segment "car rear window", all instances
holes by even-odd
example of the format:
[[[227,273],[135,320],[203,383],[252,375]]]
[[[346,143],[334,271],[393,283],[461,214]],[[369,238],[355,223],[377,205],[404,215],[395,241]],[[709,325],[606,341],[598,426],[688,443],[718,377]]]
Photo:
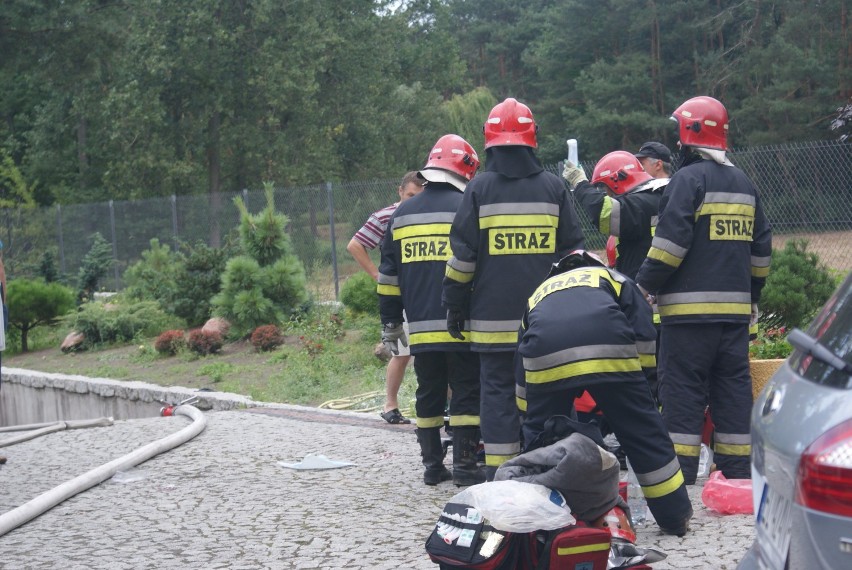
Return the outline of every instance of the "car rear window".
[[[835,292],[809,327],[807,333],[848,363],[852,363],[852,272]],[[791,357],[790,364],[801,376],[818,384],[846,389],[850,388],[850,375],[834,368],[809,356],[805,356],[799,351],[795,351]]]

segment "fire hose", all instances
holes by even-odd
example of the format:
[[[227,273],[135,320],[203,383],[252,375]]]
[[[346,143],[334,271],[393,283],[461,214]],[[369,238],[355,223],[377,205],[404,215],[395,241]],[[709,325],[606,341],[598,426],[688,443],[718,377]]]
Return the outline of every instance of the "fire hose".
[[[113,418],[109,417],[103,417],[98,419],[88,420],[73,420],[43,423],[12,426],[0,428],[0,432],[21,431],[28,431],[25,433],[11,437],[0,441],[0,447],[4,447],[30,440],[47,434],[68,429],[78,429],[92,427],[101,427],[108,426],[113,424]]]
[[[33,519],[69,498],[110,478],[117,472],[131,468],[157,455],[174,448],[190,440],[205,429],[207,421],[202,412],[191,405],[191,401],[186,401],[176,406],[166,406],[161,411],[162,416],[182,415],[191,419],[192,423],[175,433],[139,448],[130,453],[89,471],[48,491],[26,503],[0,516],[0,536]]]

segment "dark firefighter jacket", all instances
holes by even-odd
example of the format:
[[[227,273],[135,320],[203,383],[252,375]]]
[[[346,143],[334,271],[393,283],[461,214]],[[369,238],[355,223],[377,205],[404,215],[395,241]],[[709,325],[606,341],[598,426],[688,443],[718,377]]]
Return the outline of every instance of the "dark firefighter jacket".
[[[655,230],[661,197],[667,180],[661,179],[648,180],[631,191],[624,194],[612,197],[588,182],[581,182],[575,189],[575,196],[602,234],[616,236],[618,240],[617,250],[616,269],[634,280],[639,269],[646,257]]]
[[[524,310],[524,302],[549,271],[552,264],[571,251],[583,248],[584,240],[575,209],[561,179],[543,170],[522,178],[511,178],[495,171],[487,171],[477,175],[468,185],[450,233],[453,255],[447,263],[444,282],[443,301],[445,306],[469,309],[471,338],[472,350],[480,352],[515,351],[520,320]]]
[[[469,350],[469,342],[453,339],[447,331],[446,311],[441,304],[442,282],[447,261],[451,255],[449,236],[450,228],[457,209],[462,199],[462,193],[450,184],[429,182],[421,193],[401,203],[389,221],[388,230],[382,243],[377,290],[379,294],[381,323],[402,322],[402,313],[405,308],[410,333],[409,340],[411,353],[452,350]]]
[[[633,281],[618,272],[602,267],[582,267],[547,278],[529,298],[527,309],[523,317],[519,349],[523,362],[526,390],[563,390],[613,382],[654,380],[656,373],[655,347],[657,334],[653,325],[651,308]]]
[[[637,276],[637,283],[655,295],[662,323],[749,322],[752,303],[758,303],[769,270],[771,255],[771,229],[754,186],[741,170],[692,155],[674,175],[663,194],[657,228],[648,254]]]

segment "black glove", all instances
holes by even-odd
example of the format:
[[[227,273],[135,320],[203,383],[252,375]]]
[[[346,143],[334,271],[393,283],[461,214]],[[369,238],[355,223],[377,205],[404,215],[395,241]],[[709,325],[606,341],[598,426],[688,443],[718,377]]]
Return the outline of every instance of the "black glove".
[[[452,337],[458,340],[465,340],[465,337],[461,334],[464,327],[464,316],[462,310],[458,308],[449,308],[447,311],[447,329],[451,337]]]

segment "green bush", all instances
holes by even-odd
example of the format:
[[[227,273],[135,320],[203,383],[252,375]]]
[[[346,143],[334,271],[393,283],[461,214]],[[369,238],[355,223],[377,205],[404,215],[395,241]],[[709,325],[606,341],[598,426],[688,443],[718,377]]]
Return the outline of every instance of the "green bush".
[[[786,341],[787,329],[783,327],[779,328],[770,328],[766,330],[762,330],[758,333],[758,337],[750,343],[749,350],[750,357],[754,359],[782,359],[787,357],[792,351],[792,346]]]
[[[42,280],[15,279],[8,282],[7,304],[9,308],[9,325],[20,334],[21,352],[28,352],[28,336],[30,331],[37,326],[56,324],[62,316],[74,309],[75,303],[74,291],[58,283],[46,283]]]
[[[348,278],[343,284],[341,292],[341,302],[353,312],[379,316],[379,299],[376,290],[376,283],[371,276],[364,272],[359,272]]]
[[[220,248],[212,248],[201,240],[192,245],[183,244],[179,253],[182,263],[178,270],[177,276],[179,287],[175,287],[172,303],[174,314],[186,320],[190,326],[202,325],[212,314],[211,299],[221,290],[221,280],[230,251],[228,247]]]
[[[135,300],[156,300],[162,309],[183,319],[191,326],[202,325],[212,314],[211,299],[220,291],[221,280],[228,254],[226,249],[212,248],[200,241],[193,245],[182,244],[179,251],[171,251],[168,245],[163,245],[155,238],[150,241],[150,249],[143,252],[140,260],[128,268],[123,277],[127,285],[125,293]]]
[[[97,231],[91,236],[92,246],[83,258],[78,273],[78,289],[77,296],[78,302],[82,303],[93,299],[94,292],[98,291],[100,282],[106,276],[114,261],[113,256],[112,245]]]
[[[246,336],[258,326],[272,322],[281,322],[296,312],[304,309],[309,300],[304,267],[298,258],[293,254],[290,239],[285,230],[289,219],[275,210],[272,185],[264,184],[266,192],[267,207],[257,215],[250,214],[240,198],[233,200],[241,215],[239,232],[242,249],[246,254],[231,258],[227,263],[222,278],[220,291],[211,301],[216,315],[230,321],[232,334],[238,337]]]
[[[163,309],[168,312],[173,312],[168,301],[174,294],[177,284],[178,267],[182,265],[182,261],[176,253],[171,250],[169,245],[160,243],[158,239],[150,239],[150,248],[141,253],[141,259],[130,266],[124,273],[124,278],[126,285],[124,292],[130,298],[138,300],[153,300],[158,302]]]
[[[805,326],[835,290],[835,282],[829,270],[821,263],[817,254],[807,251],[807,240],[789,240],[783,250],[774,252],[770,272],[761,296],[760,307],[761,314],[759,323],[764,330],[782,328],[790,329]]]
[[[182,322],[177,318],[167,314],[152,300],[129,304],[119,304],[95,302],[86,303],[80,307],[79,311],[67,318],[67,323],[73,330],[83,333],[86,339],[84,343],[88,346],[106,343],[131,342],[138,337],[152,337],[164,330],[182,328]]]
[[[38,265],[38,274],[43,278],[46,283],[56,282],[60,281],[60,276],[56,267],[53,252],[48,249],[43,252]]]

